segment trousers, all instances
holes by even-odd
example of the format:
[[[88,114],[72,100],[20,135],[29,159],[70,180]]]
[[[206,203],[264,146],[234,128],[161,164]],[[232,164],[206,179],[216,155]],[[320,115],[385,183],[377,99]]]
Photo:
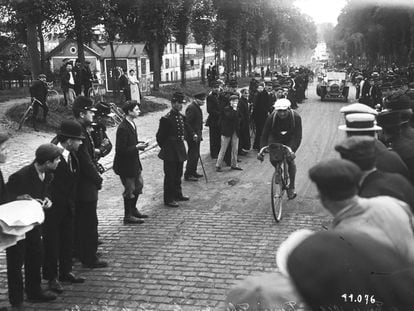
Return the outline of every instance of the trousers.
[[[222,167],[225,156],[226,151],[231,141],[231,164],[232,168],[237,166],[237,161],[238,149],[239,139],[236,132],[234,132],[231,137],[221,136],[221,146],[216,165],[216,167]]]
[[[177,199],[182,196],[181,180],[183,173],[183,162],[175,161],[164,161],[164,203],[169,203]]]
[[[188,149],[187,162],[186,167],[185,176],[195,176],[197,171],[197,168],[198,160],[200,156],[200,142],[188,141]]]
[[[94,263],[97,259],[96,254],[97,252],[98,234],[97,201],[91,201],[87,202],[76,202],[75,226],[76,234],[75,241],[77,248],[77,253],[81,262],[87,265]]]

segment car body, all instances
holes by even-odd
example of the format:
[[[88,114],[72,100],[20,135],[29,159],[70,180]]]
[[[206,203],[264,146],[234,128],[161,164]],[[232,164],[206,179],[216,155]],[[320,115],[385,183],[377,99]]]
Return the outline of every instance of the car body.
[[[349,86],[347,85],[347,81],[346,72],[334,71],[328,71],[325,76],[324,79],[319,82],[317,86],[317,95],[321,97],[321,100],[341,100],[347,103],[349,91]]]

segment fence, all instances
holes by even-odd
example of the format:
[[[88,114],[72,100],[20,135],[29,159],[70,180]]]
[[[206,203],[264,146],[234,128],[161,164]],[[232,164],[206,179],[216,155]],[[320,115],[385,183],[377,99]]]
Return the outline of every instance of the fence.
[[[32,83],[32,79],[24,79],[20,80],[0,80],[0,90],[4,90],[18,88],[29,87]]]

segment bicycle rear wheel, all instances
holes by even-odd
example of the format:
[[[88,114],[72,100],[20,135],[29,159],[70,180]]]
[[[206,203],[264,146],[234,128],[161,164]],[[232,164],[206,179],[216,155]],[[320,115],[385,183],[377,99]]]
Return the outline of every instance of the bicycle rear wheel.
[[[284,193],[285,195],[285,190],[283,186],[283,182],[281,179],[280,173],[278,173],[276,169],[272,176],[271,187],[271,203],[273,215],[276,222],[280,221],[282,217],[283,199]]]
[[[27,107],[19,122],[18,130],[22,130],[21,129],[24,123],[28,118],[29,117],[29,113],[32,111],[32,107],[30,104],[29,107]]]
[[[60,105],[60,97],[59,93],[55,90],[49,90],[47,94],[47,98],[46,102],[48,106],[51,111],[57,111]]]

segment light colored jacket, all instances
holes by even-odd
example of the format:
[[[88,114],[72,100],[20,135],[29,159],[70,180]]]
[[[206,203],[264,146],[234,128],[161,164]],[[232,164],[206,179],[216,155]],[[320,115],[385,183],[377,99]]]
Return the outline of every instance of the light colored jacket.
[[[333,231],[354,232],[359,232],[368,235],[372,238],[392,248],[407,259],[410,263],[414,263],[414,237],[413,216],[407,204],[394,198],[386,196],[379,196],[372,198],[362,198],[358,197],[348,206],[341,210],[334,218],[331,227]]]

